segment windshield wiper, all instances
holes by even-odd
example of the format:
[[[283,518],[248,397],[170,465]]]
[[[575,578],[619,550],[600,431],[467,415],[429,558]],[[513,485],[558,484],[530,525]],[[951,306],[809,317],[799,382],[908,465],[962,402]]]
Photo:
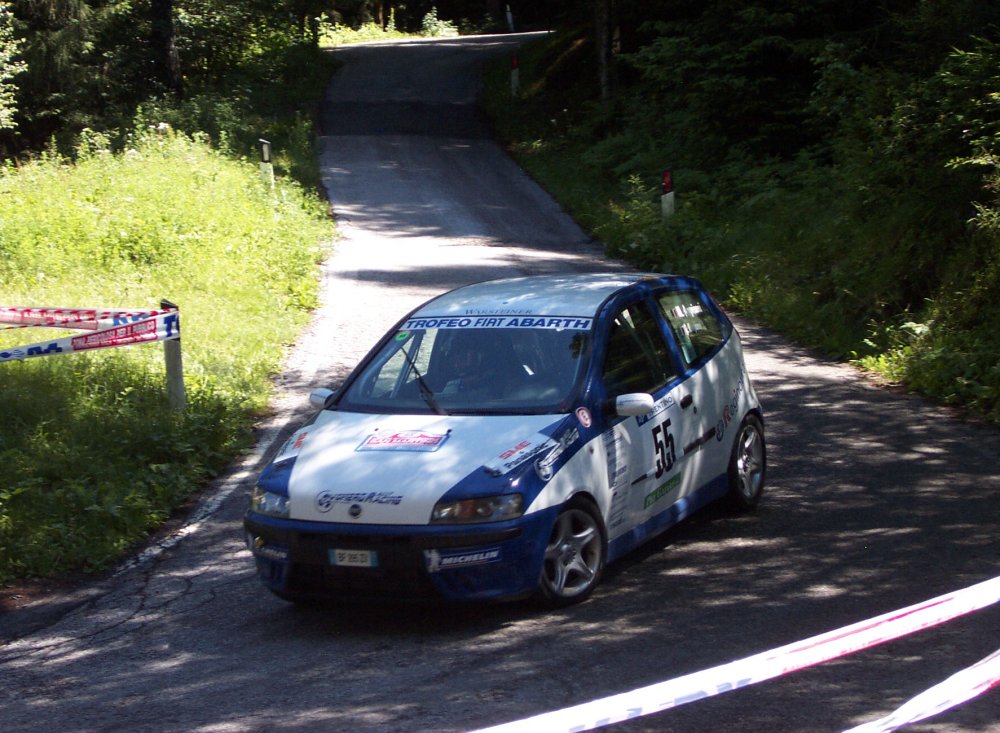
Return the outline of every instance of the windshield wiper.
[[[408,352],[404,346],[400,348],[404,356],[405,360],[416,377],[417,382],[420,395],[425,402],[432,410],[436,415],[446,415],[447,413],[441,408],[436,399],[433,392],[426,382],[423,376]]]

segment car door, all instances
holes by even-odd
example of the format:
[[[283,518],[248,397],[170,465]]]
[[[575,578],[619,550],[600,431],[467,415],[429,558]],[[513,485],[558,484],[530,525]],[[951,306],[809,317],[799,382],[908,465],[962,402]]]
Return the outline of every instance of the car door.
[[[676,390],[680,384],[679,365],[669,349],[661,323],[646,301],[639,300],[617,309],[610,319],[605,338],[605,353],[599,379],[604,390],[608,427],[603,437],[607,455],[611,498],[607,524],[613,552],[627,550],[672,522],[668,509],[685,493],[687,471],[682,446],[692,440]],[[631,393],[648,393],[654,397],[654,408],[648,415],[616,417],[612,406],[616,397]]]
[[[741,371],[730,354],[729,336],[733,333],[731,323],[712,308],[709,296],[702,290],[693,287],[656,293],[656,301],[677,346],[685,377],[679,393],[686,407],[688,434],[680,449],[689,465],[690,475],[697,480],[685,493],[693,491],[725,473],[729,455],[729,442],[724,439],[733,421],[739,419],[737,415],[744,389]]]

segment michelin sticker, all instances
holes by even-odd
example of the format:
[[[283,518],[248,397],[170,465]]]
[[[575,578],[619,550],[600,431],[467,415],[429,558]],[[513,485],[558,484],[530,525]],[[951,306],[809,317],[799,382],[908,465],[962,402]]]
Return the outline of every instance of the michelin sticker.
[[[443,552],[433,549],[424,551],[424,555],[427,565],[427,572],[434,573],[450,569],[470,567],[502,561],[502,552],[500,547],[490,547],[475,550]]]

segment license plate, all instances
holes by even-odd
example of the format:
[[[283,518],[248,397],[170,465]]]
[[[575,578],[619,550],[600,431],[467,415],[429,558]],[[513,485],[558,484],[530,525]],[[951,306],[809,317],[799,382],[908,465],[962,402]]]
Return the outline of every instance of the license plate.
[[[348,567],[362,567],[373,568],[378,566],[377,552],[366,550],[342,549],[331,549],[329,552],[329,560],[332,565]]]

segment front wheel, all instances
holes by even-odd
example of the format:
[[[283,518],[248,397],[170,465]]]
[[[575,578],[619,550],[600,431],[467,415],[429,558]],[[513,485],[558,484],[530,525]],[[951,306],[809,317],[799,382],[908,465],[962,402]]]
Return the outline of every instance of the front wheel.
[[[729,497],[732,504],[738,509],[747,510],[753,509],[758,503],[764,488],[766,472],[766,447],[762,423],[756,415],[748,414],[742,423],[731,456],[728,469]]]
[[[570,503],[560,512],[552,529],[545,553],[539,591],[544,604],[554,607],[566,606],[584,600],[592,591],[598,582],[604,566],[606,546],[603,528],[596,509],[589,502],[579,501]]]

